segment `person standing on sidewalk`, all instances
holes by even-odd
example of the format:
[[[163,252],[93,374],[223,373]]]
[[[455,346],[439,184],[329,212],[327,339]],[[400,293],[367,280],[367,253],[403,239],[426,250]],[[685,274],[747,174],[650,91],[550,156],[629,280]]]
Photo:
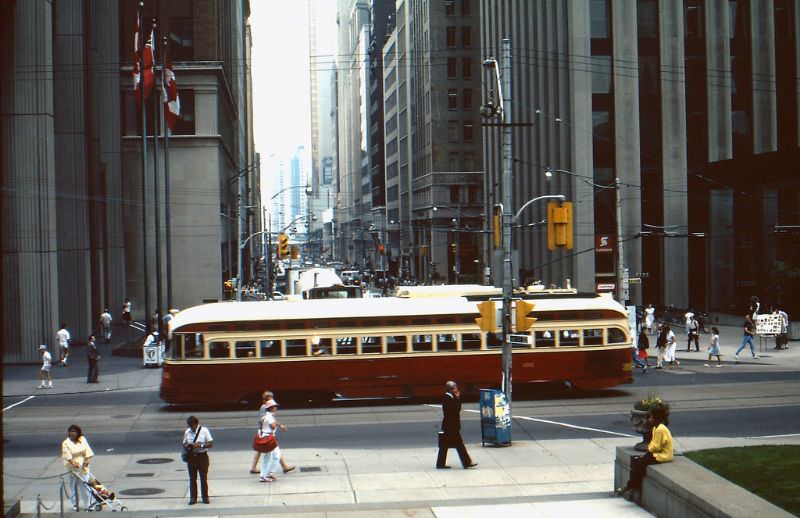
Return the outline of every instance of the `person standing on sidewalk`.
[[[695,347],[695,351],[699,353],[699,324],[695,316],[692,314],[688,327],[688,331],[687,352],[691,351],[691,344],[694,340]]]
[[[665,360],[667,352],[667,338],[668,326],[665,322],[664,324],[659,325],[658,336],[656,340],[657,358],[656,369],[663,369],[663,361]]]
[[[91,334],[88,338],[87,352],[88,366],[87,383],[98,383],[99,369],[99,362],[100,356],[99,351],[96,345],[95,336]]]
[[[42,366],[40,370],[40,384],[38,388],[42,389],[47,388],[53,388],[51,371],[52,363],[52,358],[45,345],[43,344],[38,347],[42,358]],[[48,381],[47,387],[45,384],[45,376]]]
[[[443,418],[441,426],[441,430],[438,435],[438,452],[436,464],[436,469],[450,469],[446,464],[447,455],[449,448],[456,448],[458,454],[462,464],[465,469],[472,468],[478,465],[471,460],[467,451],[460,433],[461,428],[460,415],[461,410],[460,389],[455,381],[446,381],[446,392],[442,402]]]
[[[209,463],[208,449],[213,447],[213,437],[208,429],[199,425],[199,420],[194,416],[190,416],[187,420],[188,428],[185,430],[182,443],[184,448],[188,453],[187,462],[187,466],[189,474],[189,486],[190,498],[188,504],[193,505],[197,503],[197,479],[199,473],[200,481],[201,497],[204,504],[210,503],[207,479]]]
[[[680,363],[676,357],[677,344],[676,337],[675,333],[670,328],[669,324],[665,324],[664,329],[666,333],[665,337],[666,341],[666,347],[665,360],[670,363],[670,369],[674,366],[680,367]]]
[[[110,341],[112,329],[112,317],[110,313],[108,308],[106,308],[99,318],[99,322],[101,327],[101,332],[106,344],[108,344]]]
[[[755,353],[754,339],[754,327],[753,322],[749,314],[744,317],[745,319],[743,325],[743,336],[741,344],[735,353],[734,356],[735,361],[738,361],[738,355],[743,349],[748,344],[753,358],[757,359],[761,358]]]
[[[122,318],[126,325],[130,325],[132,322],[132,315],[131,313],[132,309],[132,305],[129,299],[126,298],[123,305],[122,310]]]
[[[71,424],[68,429],[68,436],[62,443],[62,456],[65,466],[71,469],[74,475],[70,479],[69,485],[71,489],[72,495],[73,511],[79,511],[81,495],[82,493],[87,509],[91,504],[91,497],[88,486],[82,482],[88,482],[90,474],[89,468],[90,460],[93,458],[94,454],[88,442],[82,433],[82,429],[77,424]]]
[[[69,331],[67,329],[67,324],[62,322],[56,336],[56,340],[59,348],[59,359],[62,366],[67,366],[70,351],[69,350],[71,338]]]

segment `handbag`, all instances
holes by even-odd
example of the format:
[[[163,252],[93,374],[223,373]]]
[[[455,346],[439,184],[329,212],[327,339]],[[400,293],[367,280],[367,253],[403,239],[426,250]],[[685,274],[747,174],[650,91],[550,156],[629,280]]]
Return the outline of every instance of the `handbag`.
[[[193,446],[196,441],[200,431],[201,427],[199,425],[195,433],[194,438],[191,445],[184,445],[184,449],[181,455],[182,461],[186,463],[190,462],[194,458]]]
[[[262,427],[260,422],[259,426],[259,430],[253,438],[252,446],[254,450],[263,453],[268,453],[274,450],[278,445],[276,437],[274,433],[268,435],[262,436]]]

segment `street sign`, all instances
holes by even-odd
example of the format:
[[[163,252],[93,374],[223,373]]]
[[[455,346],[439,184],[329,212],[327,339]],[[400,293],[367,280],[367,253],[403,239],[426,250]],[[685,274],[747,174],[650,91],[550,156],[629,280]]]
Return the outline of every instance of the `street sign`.
[[[507,338],[507,342],[513,344],[519,344],[532,345],[532,335],[513,334],[509,334]]]
[[[597,291],[614,291],[615,289],[615,283],[598,283],[597,286]]]
[[[640,284],[642,280],[640,277],[632,277],[628,279],[629,284]]]

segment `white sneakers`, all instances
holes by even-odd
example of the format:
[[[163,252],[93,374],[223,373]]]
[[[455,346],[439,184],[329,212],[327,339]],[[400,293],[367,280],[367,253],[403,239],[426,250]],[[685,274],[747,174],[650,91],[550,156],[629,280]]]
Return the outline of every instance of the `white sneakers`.
[[[52,389],[53,387],[53,385],[51,381],[48,386],[43,383],[41,383],[38,387],[38,389],[44,389],[48,388]]]

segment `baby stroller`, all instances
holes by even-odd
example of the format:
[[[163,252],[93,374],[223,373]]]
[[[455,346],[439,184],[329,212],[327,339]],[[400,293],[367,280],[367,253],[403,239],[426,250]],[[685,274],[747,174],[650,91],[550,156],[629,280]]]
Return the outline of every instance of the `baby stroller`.
[[[87,505],[87,510],[92,511],[102,511],[106,505],[110,511],[127,511],[128,509],[121,500],[116,499],[116,494],[106,487],[90,473],[84,474],[73,472],[73,475],[77,477],[86,487],[91,497],[91,501]]]

